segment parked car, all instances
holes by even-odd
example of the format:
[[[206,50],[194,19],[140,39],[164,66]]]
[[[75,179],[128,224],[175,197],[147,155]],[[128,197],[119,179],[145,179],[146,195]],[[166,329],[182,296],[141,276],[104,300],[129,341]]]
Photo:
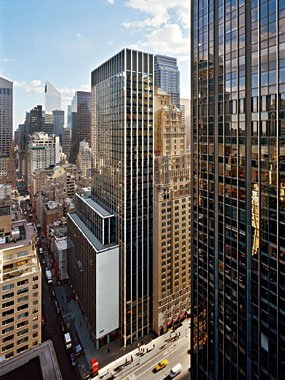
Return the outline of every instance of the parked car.
[[[74,353],[71,353],[70,356],[71,365],[74,367],[77,366],[78,363],[76,357]]]
[[[65,325],[63,321],[60,321],[61,331],[64,332],[65,330]]]
[[[52,289],[51,292],[52,296],[55,297],[56,297],[55,291]]]
[[[59,312],[61,312],[59,307],[56,307],[56,313],[59,314],[61,313]]]

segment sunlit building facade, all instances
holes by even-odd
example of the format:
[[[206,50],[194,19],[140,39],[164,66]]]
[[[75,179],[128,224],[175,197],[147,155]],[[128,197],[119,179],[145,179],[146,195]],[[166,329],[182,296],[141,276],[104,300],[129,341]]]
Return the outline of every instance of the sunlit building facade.
[[[192,201],[192,318],[192,379],[280,379],[284,377],[285,355],[285,195],[285,2],[272,0],[231,0],[207,1],[193,0],[191,12],[192,38],[191,42],[192,80],[192,176],[193,180]]]
[[[46,113],[51,115],[54,110],[61,110],[61,93],[48,81],[46,81],[45,86],[45,111]]]
[[[190,155],[186,149],[186,126],[182,119],[182,111],[172,104],[170,95],[157,89],[154,99],[155,119],[154,130],[154,210],[153,267],[153,329],[159,335],[176,326],[187,317],[190,307]]]
[[[41,303],[42,293],[42,277],[40,264],[37,256],[35,239],[36,237],[36,232],[33,225],[24,221],[12,222],[12,217],[10,213],[9,207],[0,207],[0,214],[0,311],[1,340],[0,343],[0,357],[4,360],[19,354],[41,343],[41,322],[42,308]]]
[[[146,53],[128,49],[124,49],[92,72],[92,144],[91,149],[93,157],[92,196],[97,203],[116,216],[116,238],[120,248],[119,280],[120,308],[119,312],[120,320],[120,333],[124,345],[132,343],[150,332],[152,325],[152,275],[153,195],[153,55]]]
[[[176,105],[176,107],[180,108],[180,73],[178,69],[177,62],[176,58],[163,55],[154,55],[154,82],[155,86],[166,92],[171,95],[171,99],[172,103]]]

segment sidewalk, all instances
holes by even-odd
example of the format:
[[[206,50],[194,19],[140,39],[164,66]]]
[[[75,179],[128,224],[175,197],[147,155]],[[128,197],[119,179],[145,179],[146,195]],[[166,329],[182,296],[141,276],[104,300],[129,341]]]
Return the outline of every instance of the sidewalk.
[[[118,338],[108,344],[97,350],[94,343],[91,339],[89,330],[85,319],[79,304],[72,293],[72,289],[68,283],[63,285],[54,285],[57,299],[62,312],[62,318],[66,327],[69,323],[71,333],[74,341],[80,343],[85,354],[78,357],[78,368],[80,372],[81,378],[85,378],[86,374],[90,374],[90,363],[92,358],[96,357],[100,366],[99,375],[93,379],[107,379],[107,374],[111,374],[111,371],[120,366],[124,369],[129,369],[138,364],[149,360],[149,355],[154,356],[171,343],[170,338],[173,340],[175,333],[170,331],[153,340],[151,336],[147,336],[127,347],[123,347],[120,339]],[[189,333],[189,319],[186,319],[179,328],[176,329],[176,333],[184,336]],[[121,371],[114,371],[118,373]]]
[[[190,333],[189,324],[189,318],[183,321],[181,326],[177,328],[175,332],[170,331],[154,339],[150,342],[146,344],[142,345],[138,348],[136,343],[136,348],[126,353],[121,357],[100,369],[98,375],[92,378],[94,380],[106,380],[110,378],[111,374],[118,376],[124,376],[121,372],[125,369],[129,371],[132,368],[136,368],[137,365],[142,364],[148,361],[150,357],[154,357],[173,343],[177,340],[183,337],[188,337]]]

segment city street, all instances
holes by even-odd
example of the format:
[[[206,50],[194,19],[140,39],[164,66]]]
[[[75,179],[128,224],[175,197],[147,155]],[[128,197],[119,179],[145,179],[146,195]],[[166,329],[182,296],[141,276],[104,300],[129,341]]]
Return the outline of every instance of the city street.
[[[172,367],[179,363],[182,365],[182,372],[175,377],[176,379],[185,380],[190,378],[189,367],[190,369],[190,357],[189,353],[190,343],[190,337],[189,320],[185,320],[179,328],[175,332],[171,331],[153,340],[149,343],[142,346],[118,359],[101,369],[96,379],[105,380],[110,379],[112,374],[116,379],[124,380],[147,379],[156,379],[154,380],[168,379],[168,374]],[[166,367],[156,373],[152,372],[154,368],[161,359],[166,359],[170,362]]]
[[[45,325],[42,326],[42,340],[44,341],[50,338],[53,342],[59,365],[62,374],[63,380],[76,380],[80,379],[78,371],[76,367],[74,368],[71,366],[70,359],[66,350],[62,334],[60,327],[60,314],[57,314],[53,299],[51,293],[54,286],[52,283],[48,285],[45,276],[45,271],[46,265],[49,265],[49,259],[46,248],[44,250],[44,254],[39,255],[41,263],[42,269],[43,274],[42,279],[43,315],[45,320]],[[43,257],[46,263],[47,264],[43,264]]]
[[[176,379],[184,380],[189,379],[190,356],[187,352],[189,348],[189,338],[184,337],[175,342],[171,346],[166,349],[162,349],[159,353],[152,357],[145,363],[139,365],[139,359],[137,362],[137,369],[133,368],[134,369],[128,371],[128,369],[123,370],[120,376],[116,376],[117,379],[131,380],[138,379],[151,379],[160,380],[167,379],[170,369],[180,362],[182,365],[182,372],[176,376]],[[162,359],[166,359],[170,362],[167,366],[158,372],[154,374],[153,370],[157,363]]]

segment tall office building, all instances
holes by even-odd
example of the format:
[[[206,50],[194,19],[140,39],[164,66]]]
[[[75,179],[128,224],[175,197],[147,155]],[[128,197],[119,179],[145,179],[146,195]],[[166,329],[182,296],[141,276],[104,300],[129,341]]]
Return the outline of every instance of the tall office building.
[[[190,137],[191,133],[190,128],[190,99],[182,98],[180,100],[180,108],[182,112],[182,123],[185,124],[186,128],[186,146],[188,150],[190,147]]]
[[[153,329],[159,335],[176,326],[187,316],[190,309],[190,155],[186,150],[186,127],[182,120],[182,111],[178,109],[171,102],[170,95],[157,89],[154,98],[155,102],[154,147],[155,156],[154,161],[154,215],[153,274]]]
[[[29,113],[29,117],[26,120],[28,124],[28,127],[26,132],[28,135],[32,135],[33,133],[40,132],[42,131],[43,123],[44,123],[43,118],[43,116],[42,105],[38,105],[32,109]]]
[[[177,59],[172,57],[161,55],[154,55],[154,82],[155,86],[168,93],[171,95],[171,102],[176,105],[176,107],[180,108],[180,73],[178,69],[177,63]]]
[[[192,41],[191,49],[192,73],[192,168],[193,191],[192,196],[192,309],[193,313],[192,334],[192,379],[280,379],[284,377],[285,365],[285,234],[285,14],[285,2],[272,0],[224,0],[208,2],[193,0],[191,9]]]
[[[61,110],[61,94],[48,80],[45,84],[45,112],[49,114],[52,114],[52,111],[57,110]]]
[[[32,185],[32,176],[33,172],[37,169],[53,167],[60,161],[60,150],[59,137],[54,135],[50,135],[40,132],[30,136],[30,140],[27,149],[26,159],[27,163],[26,175],[27,179],[27,183],[29,187]]]
[[[66,156],[67,161],[69,161],[70,157],[71,143],[71,129],[69,128],[64,128],[63,143],[63,147],[62,145],[63,152]]]
[[[60,110],[53,110],[52,115],[53,115],[52,122],[54,126],[54,135],[55,133],[58,137],[59,135],[61,145],[63,145],[64,129],[64,111]]]
[[[129,344],[150,332],[152,325],[152,273],[153,199],[153,55],[129,49],[124,49],[92,72],[92,144],[91,148],[94,155],[92,185],[92,196],[100,205],[116,216],[116,237],[119,244],[120,254],[120,332],[124,344]]]
[[[70,161],[75,164],[78,153],[80,142],[84,140],[90,143],[91,141],[91,93],[83,91],[77,91],[74,96],[72,102],[72,123],[71,144]]]
[[[13,83],[1,77],[0,78],[0,157],[8,157],[9,155],[11,146],[13,129]]]
[[[73,106],[69,105],[67,107],[67,127],[71,129],[72,127],[72,107]]]

